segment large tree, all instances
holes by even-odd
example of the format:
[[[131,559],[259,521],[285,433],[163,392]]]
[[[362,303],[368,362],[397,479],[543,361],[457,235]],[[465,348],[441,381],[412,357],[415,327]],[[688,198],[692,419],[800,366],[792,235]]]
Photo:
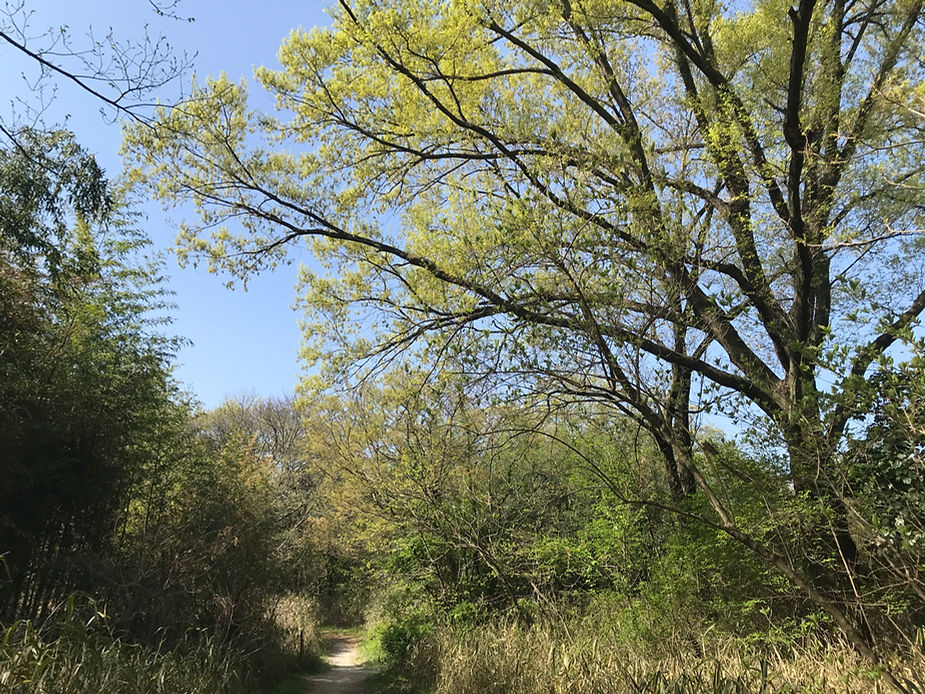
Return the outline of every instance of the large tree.
[[[776,0],[756,0],[745,6],[685,0],[456,0],[422,5],[398,0],[341,0],[330,28],[293,32],[280,49],[281,70],[259,70],[258,79],[277,99],[281,117],[249,111],[245,86],[220,78],[197,87],[190,103],[161,112],[156,127],[130,130],[125,148],[137,171],[166,201],[193,200],[201,214],[181,235],[182,250],[241,276],[280,262],[299,241],[309,241],[328,273],[305,273],[311,359],[321,358],[326,379],[363,375],[402,354],[493,378],[505,394],[524,389],[554,397],[600,401],[637,420],[658,443],[677,499],[699,487],[714,507],[716,524],[787,575],[873,658],[868,641],[844,610],[845,585],[824,576],[830,564],[854,572],[859,550],[849,532],[837,451],[867,387],[865,376],[898,342],[909,337],[925,302],[925,288],[915,251],[923,206],[923,24],[921,0],[802,1],[795,8]],[[820,558],[804,571],[742,529],[695,457],[691,415],[711,409],[765,422],[794,491],[823,508]]]

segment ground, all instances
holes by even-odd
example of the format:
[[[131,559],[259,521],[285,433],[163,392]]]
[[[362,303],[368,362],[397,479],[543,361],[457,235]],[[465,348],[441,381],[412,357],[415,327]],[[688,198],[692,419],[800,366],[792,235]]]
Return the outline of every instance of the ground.
[[[351,637],[337,636],[331,638],[331,645],[330,652],[326,659],[331,666],[329,671],[304,677],[308,685],[307,692],[310,694],[363,694],[366,690],[365,685],[374,672],[358,664],[359,660],[358,651],[358,640]]]

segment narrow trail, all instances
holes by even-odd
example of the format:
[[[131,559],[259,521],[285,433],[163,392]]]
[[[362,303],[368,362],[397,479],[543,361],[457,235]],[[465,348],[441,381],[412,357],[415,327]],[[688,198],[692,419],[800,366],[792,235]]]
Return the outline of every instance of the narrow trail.
[[[366,690],[366,683],[375,671],[359,665],[358,644],[357,640],[349,637],[333,637],[331,649],[326,661],[331,665],[331,669],[326,672],[304,677],[307,684],[307,694],[364,694]]]

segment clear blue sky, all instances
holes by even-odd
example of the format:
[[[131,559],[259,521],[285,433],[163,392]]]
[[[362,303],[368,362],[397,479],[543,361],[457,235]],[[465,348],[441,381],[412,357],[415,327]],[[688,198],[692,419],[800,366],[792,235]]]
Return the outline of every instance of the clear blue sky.
[[[292,390],[300,376],[298,315],[293,310],[297,266],[290,266],[252,279],[246,292],[226,290],[223,277],[208,274],[204,269],[179,268],[173,256],[168,258],[169,286],[176,294],[173,332],[192,340],[193,344],[179,355],[177,376],[207,408],[219,404],[226,396],[247,392],[276,396]],[[121,3],[102,0],[26,0],[33,35],[52,27],[68,25],[76,46],[85,45],[86,32],[92,27],[98,38],[106,35],[111,28],[115,36],[127,42],[143,38],[145,24],[151,36],[165,35],[175,50],[196,53],[195,70],[199,78],[225,71],[233,80],[243,76],[251,80],[254,66],[276,65],[275,55],[282,40],[293,28],[328,24],[330,19],[324,12],[327,2],[280,0],[265,2],[181,0],[176,9],[177,14],[195,19],[189,23],[156,16],[147,0],[126,0]],[[66,84],[61,84],[45,122],[60,125],[64,117],[82,145],[96,154],[107,171],[114,175],[122,168],[117,152],[120,138],[119,125],[106,122],[100,115],[98,102]],[[36,75],[35,68],[4,44],[0,48],[0,109],[5,120],[9,118],[11,99],[29,96],[19,74]],[[181,214],[177,209],[168,214],[155,205],[148,205],[146,231],[159,249],[171,246]]]

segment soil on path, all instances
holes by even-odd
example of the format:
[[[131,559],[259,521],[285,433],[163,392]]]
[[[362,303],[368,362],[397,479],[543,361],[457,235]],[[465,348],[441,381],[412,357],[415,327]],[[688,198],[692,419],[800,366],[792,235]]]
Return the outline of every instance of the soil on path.
[[[366,684],[374,672],[370,669],[359,665],[358,640],[348,637],[335,636],[331,638],[331,648],[326,660],[332,667],[329,671],[305,677],[308,694],[364,694],[366,690]]]

